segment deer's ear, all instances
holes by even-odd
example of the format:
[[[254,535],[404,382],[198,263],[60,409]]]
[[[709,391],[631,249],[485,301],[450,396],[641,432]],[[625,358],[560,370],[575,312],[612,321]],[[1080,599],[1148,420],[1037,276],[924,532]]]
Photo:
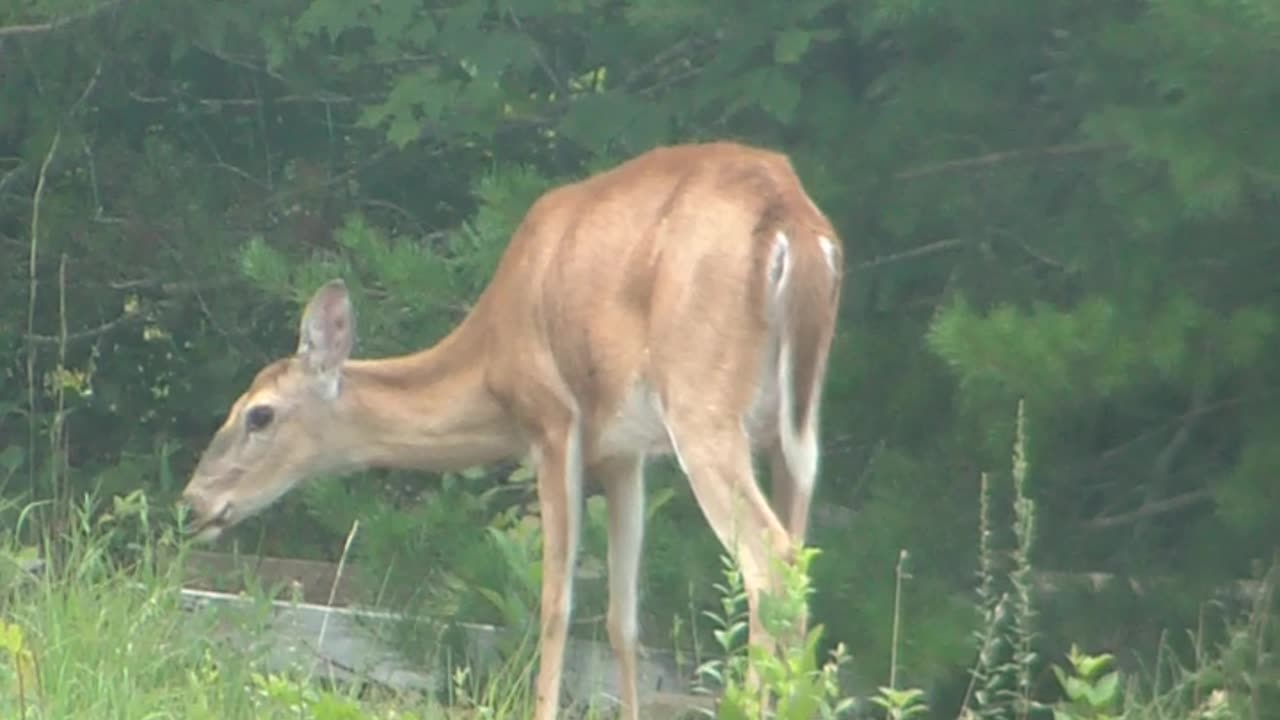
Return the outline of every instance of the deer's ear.
[[[340,279],[334,279],[319,288],[309,302],[302,316],[299,333],[298,356],[309,373],[323,377],[335,392],[341,367],[351,354],[355,339],[355,315],[345,283]]]

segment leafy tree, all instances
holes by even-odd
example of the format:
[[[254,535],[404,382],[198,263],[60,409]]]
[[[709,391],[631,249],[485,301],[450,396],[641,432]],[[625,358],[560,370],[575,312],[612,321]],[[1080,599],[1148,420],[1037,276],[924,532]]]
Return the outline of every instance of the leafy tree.
[[[914,560],[898,667],[942,696],[963,685],[972,659],[979,477],[1007,478],[1016,403],[1024,401],[1039,532],[1033,564],[1040,570],[1171,576],[1177,591],[1142,600],[1122,594],[1059,605],[1055,623],[1138,647],[1143,634],[1191,617],[1212,584],[1254,574],[1280,543],[1276,522],[1278,298],[1274,258],[1280,145],[1270,141],[1279,80],[1267,70],[1280,42],[1280,10],[1272,3],[927,2],[892,0],[546,2],[270,0],[201,4],[44,1],[0,4],[0,495],[27,499],[146,488],[160,500],[173,498],[212,428],[261,363],[292,350],[299,304],[323,278],[342,273],[360,302],[363,355],[406,351],[440,338],[481,290],[518,220],[538,193],[662,143],[730,136],[786,150],[850,247],[846,301],[827,390],[823,474],[813,519],[815,611],[830,644],[845,642],[863,688],[876,688],[887,665],[894,562],[904,548]],[[466,598],[525,586],[537,537],[518,534],[533,499],[527,468],[510,466],[441,479],[376,472],[298,492],[236,537],[264,552],[334,557],[354,517],[371,518],[357,550],[374,570],[391,565],[402,583],[396,598],[498,618],[516,610]],[[651,516],[644,580],[647,642],[689,638],[672,620],[712,606],[717,547],[677,473],[662,466],[652,486],[670,500]],[[418,597],[423,572],[405,560],[431,551],[438,595]],[[585,563],[599,562],[604,541],[597,525],[587,529]],[[583,617],[604,606],[599,580],[583,592]],[[1046,626],[1042,635],[1064,652],[1070,641]]]

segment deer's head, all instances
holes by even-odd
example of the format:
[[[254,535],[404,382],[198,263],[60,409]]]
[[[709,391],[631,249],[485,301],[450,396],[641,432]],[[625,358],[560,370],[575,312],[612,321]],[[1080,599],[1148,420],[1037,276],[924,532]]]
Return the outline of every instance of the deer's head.
[[[225,420],[207,446],[181,498],[191,510],[191,529],[198,540],[213,541],[224,531],[274,503],[302,480],[338,467],[343,463],[343,432],[336,417],[342,388],[342,367],[352,351],[355,334],[355,317],[344,281],[332,280],[315,292],[301,318],[297,354],[269,364],[259,372],[247,390],[233,404]]]

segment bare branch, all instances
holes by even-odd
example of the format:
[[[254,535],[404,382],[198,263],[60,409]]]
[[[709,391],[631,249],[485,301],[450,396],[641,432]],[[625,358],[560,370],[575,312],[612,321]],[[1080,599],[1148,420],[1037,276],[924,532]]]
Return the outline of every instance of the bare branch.
[[[418,232],[419,237],[426,238],[431,238],[438,235],[442,237],[443,233],[433,233],[427,230],[420,220],[408,210],[393,202],[375,198],[363,200],[362,204],[369,207],[378,207],[387,209],[401,215],[414,225]]]
[[[108,282],[104,285],[115,290],[132,290],[145,289],[170,295],[182,293],[193,293],[203,289],[210,289],[230,286],[242,279],[233,275],[227,276],[205,278],[199,281],[179,282],[168,282],[149,279],[120,280]]]
[[[63,335],[54,336],[33,334],[28,337],[33,343],[50,345],[96,338],[135,321],[143,319],[143,315],[136,313],[126,313],[114,319],[92,328]]]
[[[226,63],[266,75],[283,83],[288,82],[283,76],[265,65],[257,65],[248,60],[230,55],[197,42],[194,47],[203,52]]]
[[[84,103],[95,88],[100,77],[103,67],[103,60],[100,59],[96,65],[93,73],[82,92],[68,109],[66,113],[66,117],[73,115]]]
[[[219,158],[216,162],[209,163],[213,167],[221,169],[231,173],[266,190],[272,190],[271,186],[265,181],[258,179],[249,172],[223,161]]]
[[[654,71],[684,51],[696,49],[696,44],[704,40],[699,35],[691,34],[678,40],[672,45],[657,53],[650,59],[630,71],[622,83],[623,88],[633,88],[636,82],[648,73]]]
[[[1162,500],[1146,502],[1133,511],[1095,518],[1084,523],[1084,527],[1093,529],[1111,527],[1132,523],[1140,520],[1178,510],[1191,505],[1212,500],[1212,489],[1200,489]]]
[[[904,251],[877,257],[859,264],[857,269],[864,269],[936,253],[962,245],[964,241],[958,237],[938,241]]]
[[[700,75],[706,69],[706,65],[694,65],[687,69],[659,79],[647,85],[634,90],[634,94],[638,96],[645,96],[654,92],[677,84]]]
[[[51,32],[65,26],[97,15],[120,4],[122,0],[111,0],[113,1],[100,4],[84,12],[40,23],[22,24],[0,27],[0,38],[28,34],[38,34]]]
[[[897,173],[894,177],[899,180],[906,180],[958,171],[989,167],[1010,162],[1046,157],[1062,157],[1085,154],[1093,154],[1122,149],[1126,146],[1119,143],[1080,143],[994,152],[974,157],[957,159],[910,169]]]
[[[293,94],[270,98],[272,104],[318,104],[335,105],[356,103],[362,99],[338,94],[325,93],[310,95]],[[216,110],[226,107],[258,107],[265,101],[258,98],[205,98],[195,97],[184,100]],[[135,91],[129,91],[129,97],[135,101],[146,104],[164,104],[180,102],[180,98],[172,96],[148,96]],[[371,101],[379,99],[371,95],[367,100]]]
[[[1170,440],[1158,454],[1154,463],[1153,471],[1156,481],[1162,481],[1168,478],[1172,467],[1176,459],[1189,440],[1194,426],[1207,402],[1208,388],[1207,383],[1198,383],[1192,390],[1189,407]]]
[[[19,173],[24,170],[26,166],[20,162],[11,169],[0,176],[0,194],[3,194],[5,188],[14,178],[18,177]]]
[[[1026,255],[1043,265],[1062,273],[1071,273],[1072,269],[1064,262],[1051,257],[1041,251],[1034,248],[1024,241],[1019,239],[1014,241],[1023,250]]]

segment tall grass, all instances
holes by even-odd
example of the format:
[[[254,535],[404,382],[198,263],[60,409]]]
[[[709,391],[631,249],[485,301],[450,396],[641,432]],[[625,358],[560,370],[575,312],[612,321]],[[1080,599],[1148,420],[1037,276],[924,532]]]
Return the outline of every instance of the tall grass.
[[[10,640],[20,633],[21,648],[9,647],[10,661],[0,666],[0,718],[247,718],[256,716],[245,687],[249,684],[252,663],[234,662],[216,642],[212,617],[189,614],[181,608],[176,563],[160,562],[159,551],[179,550],[168,533],[155,544],[140,545],[126,560],[110,547],[131,519],[146,518],[143,508],[124,517],[93,512],[87,501],[73,514],[76,521],[59,537],[42,536],[43,545],[61,550],[34,574],[15,570],[17,547],[4,548],[0,562],[10,565],[7,584],[0,588],[0,621],[8,627]],[[22,682],[24,693],[8,692]]]
[[[76,521],[57,537],[35,530],[43,547],[58,551],[40,553],[57,560],[35,566],[27,560],[32,554],[14,543],[22,528],[13,528],[0,555],[0,718],[26,720],[86,718],[224,720],[268,718],[445,718],[441,710],[428,701],[417,700],[414,715],[396,697],[376,702],[357,699],[355,688],[328,688],[296,674],[280,675],[263,671],[264,647],[234,645],[228,638],[262,637],[267,613],[237,608],[193,611],[182,604],[181,586],[184,549],[173,526],[152,532],[146,500],[140,494],[115,500],[106,512],[87,499],[70,513]],[[36,515],[24,512],[23,523]]]

